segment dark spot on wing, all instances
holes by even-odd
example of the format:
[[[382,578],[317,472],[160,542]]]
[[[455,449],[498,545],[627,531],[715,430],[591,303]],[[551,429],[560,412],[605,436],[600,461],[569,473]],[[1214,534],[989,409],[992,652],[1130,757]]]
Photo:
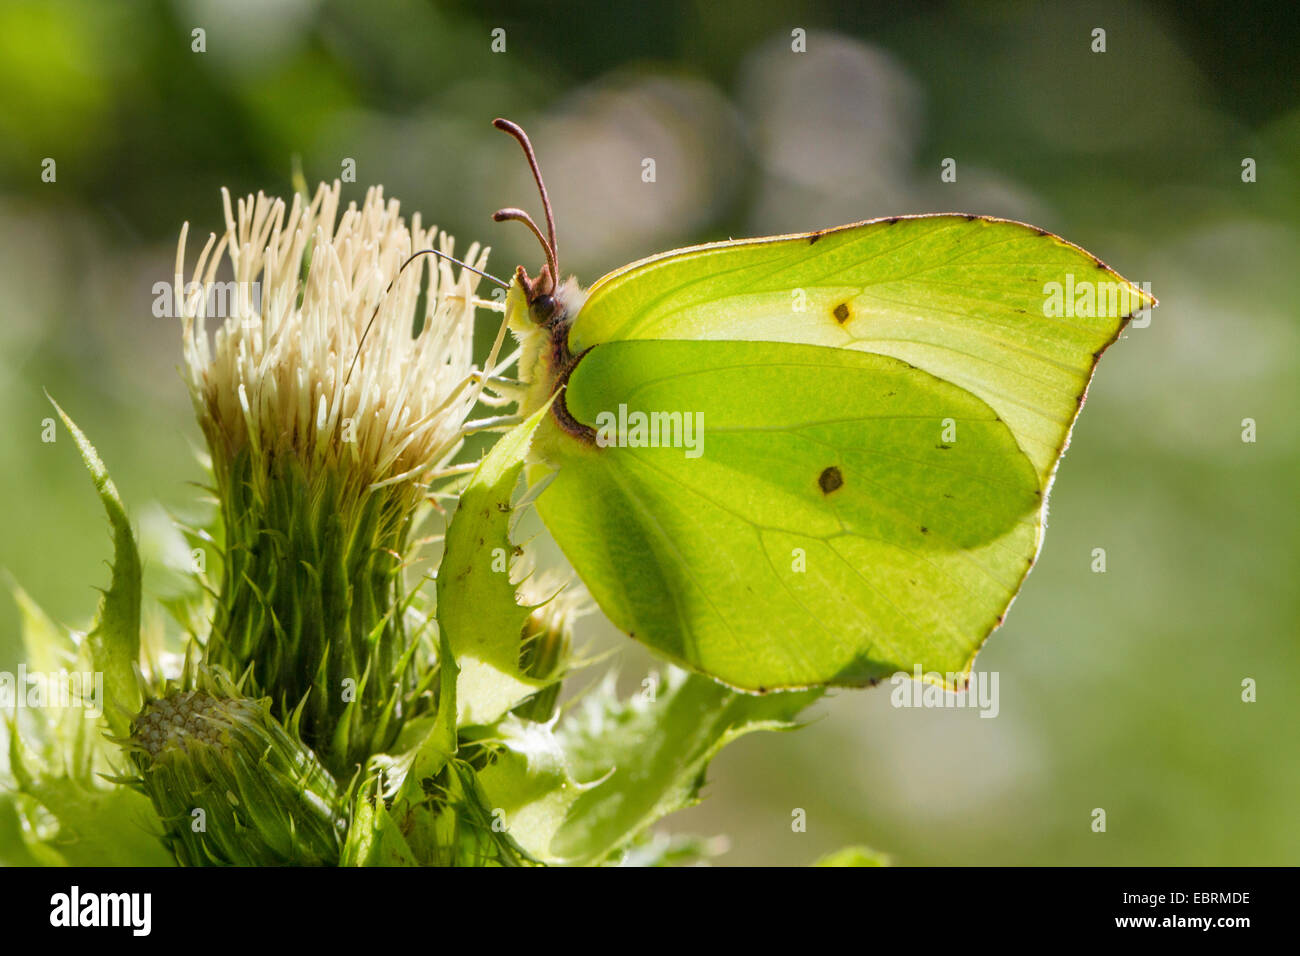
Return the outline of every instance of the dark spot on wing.
[[[935,446],[941,450],[950,450],[952,446],[947,444],[940,443]]]
[[[849,307],[846,302],[842,302],[833,309],[833,314],[837,321],[842,325],[846,323],[851,315]]]
[[[828,495],[842,487],[843,483],[843,477],[837,466],[829,466],[820,473],[818,480],[819,486],[824,495]]]
[[[979,217],[973,214],[965,214],[964,218],[968,221],[972,221]]]
[[[810,245],[814,244],[822,237],[824,233],[819,231],[812,233],[809,237],[809,243]]]
[[[929,529],[925,526],[921,526],[919,531],[923,534],[927,534],[929,533]]]
[[[895,216],[894,217],[890,217],[885,221],[891,225],[895,224],[900,221],[901,217]]]

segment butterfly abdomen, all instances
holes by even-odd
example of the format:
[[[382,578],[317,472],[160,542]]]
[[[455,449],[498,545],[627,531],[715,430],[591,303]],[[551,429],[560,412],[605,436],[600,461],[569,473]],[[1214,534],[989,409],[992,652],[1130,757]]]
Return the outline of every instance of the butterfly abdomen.
[[[590,445],[595,445],[596,433],[594,428],[579,421],[568,410],[565,393],[565,389],[570,375],[580,362],[590,351],[589,349],[570,359],[557,378],[552,390],[557,393],[552,409],[552,414],[560,428],[568,434]]]

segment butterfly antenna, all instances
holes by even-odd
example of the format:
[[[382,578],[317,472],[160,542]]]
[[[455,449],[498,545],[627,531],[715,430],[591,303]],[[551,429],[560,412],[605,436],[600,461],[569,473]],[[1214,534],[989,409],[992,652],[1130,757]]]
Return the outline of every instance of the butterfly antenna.
[[[513,220],[523,222],[538,239],[546,253],[547,259],[547,265],[554,280],[558,275],[558,267],[555,255],[534,220],[523,210],[512,207],[508,207],[499,210],[493,214],[494,221],[501,222]]]
[[[544,248],[554,283],[559,283],[558,252],[553,213],[543,178],[531,143],[527,135],[519,125],[502,118],[496,118],[493,123],[496,128],[509,134],[518,141],[525,154],[539,191],[544,210],[547,228],[547,238],[543,238],[540,230],[530,217],[521,210],[513,208],[500,209],[493,217],[495,221],[518,220],[528,225]]]
[[[415,252],[404,261],[376,305],[359,341],[357,348],[344,381],[345,387],[358,360],[361,349],[384,301],[405,269],[420,257],[427,255],[433,255],[453,263],[492,282],[505,289],[509,290],[509,284],[498,278],[467,264],[463,261],[434,249],[426,249]]]

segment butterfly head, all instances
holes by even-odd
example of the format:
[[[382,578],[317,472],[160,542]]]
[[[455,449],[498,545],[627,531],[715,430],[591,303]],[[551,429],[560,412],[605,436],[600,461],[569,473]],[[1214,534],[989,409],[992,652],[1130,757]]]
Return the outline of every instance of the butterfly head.
[[[545,185],[530,141],[520,126],[506,119],[495,119],[494,125],[517,140],[525,154],[539,191],[545,213],[546,233],[524,210],[513,207],[499,209],[492,218],[499,222],[514,220],[526,225],[541,245],[545,259],[536,276],[530,276],[522,265],[517,267],[507,298],[507,313],[510,325],[521,345],[519,364],[521,376],[532,387],[520,410],[526,414],[543,403],[562,387],[578,358],[571,354],[568,342],[569,327],[584,301],[585,295],[574,278],[560,279],[554,217]],[[556,400],[554,413],[562,425],[567,417],[562,394]]]

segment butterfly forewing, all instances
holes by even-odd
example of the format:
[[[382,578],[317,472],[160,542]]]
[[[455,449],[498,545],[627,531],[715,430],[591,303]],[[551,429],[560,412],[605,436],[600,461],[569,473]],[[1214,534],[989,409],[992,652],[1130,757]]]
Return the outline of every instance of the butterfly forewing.
[[[1049,233],[1012,221],[954,215],[934,215],[879,220],[810,234],[707,245],[653,257],[612,273],[593,286],[569,337],[575,353],[598,343],[637,339],[774,341],[820,345],[894,356],[978,395],[1006,422],[1046,486],[1060,456],[1100,352],[1115,339],[1129,317],[1155,300],[1087,253]]]

